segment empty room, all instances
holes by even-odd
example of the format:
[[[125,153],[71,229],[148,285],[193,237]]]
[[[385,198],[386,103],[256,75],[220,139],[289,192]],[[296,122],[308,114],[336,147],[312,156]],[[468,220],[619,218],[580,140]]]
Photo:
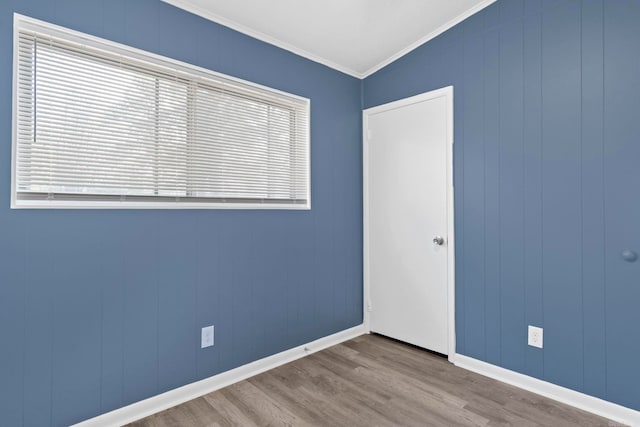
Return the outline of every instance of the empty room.
[[[640,426],[640,279],[640,0],[0,0],[0,427],[438,426]]]

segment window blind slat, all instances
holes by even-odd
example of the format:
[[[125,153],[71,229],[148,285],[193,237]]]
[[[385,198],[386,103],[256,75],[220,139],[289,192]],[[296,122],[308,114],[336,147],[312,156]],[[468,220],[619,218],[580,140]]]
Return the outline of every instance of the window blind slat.
[[[213,74],[209,77],[173,62],[159,63],[157,59],[145,61],[110,46],[78,43],[72,37],[68,39],[30,28],[20,29],[17,53],[18,91],[16,126],[17,131],[15,176],[16,200],[111,202],[133,197],[136,203],[143,201],[169,203],[252,203],[259,207],[272,200],[280,206],[308,204],[309,172],[308,101]]]

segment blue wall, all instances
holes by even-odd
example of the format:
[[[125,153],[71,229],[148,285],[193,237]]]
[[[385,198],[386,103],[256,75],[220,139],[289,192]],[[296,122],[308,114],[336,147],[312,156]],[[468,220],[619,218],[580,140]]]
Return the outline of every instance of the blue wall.
[[[634,0],[501,0],[363,81],[365,107],[370,107],[448,85],[455,85],[456,286],[457,346],[459,353],[640,410],[640,370],[637,363],[640,353],[640,262],[627,263],[619,256],[626,247],[640,252],[640,4]],[[544,350],[527,347],[526,327],[530,324],[544,327]]]
[[[0,425],[7,426],[67,425],[361,323],[362,312],[361,81],[189,14],[157,0],[1,0],[0,7]],[[312,211],[113,211],[10,210],[12,26],[13,11],[310,98],[312,107]],[[199,328],[211,324],[216,326],[216,345],[212,348],[200,350]]]

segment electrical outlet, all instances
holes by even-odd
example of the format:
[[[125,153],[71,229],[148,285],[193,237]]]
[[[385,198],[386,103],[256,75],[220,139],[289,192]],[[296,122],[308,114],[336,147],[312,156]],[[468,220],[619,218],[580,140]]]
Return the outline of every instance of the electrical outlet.
[[[539,348],[543,348],[543,328],[533,326],[529,325],[528,328],[528,345]]]
[[[205,348],[210,347],[214,345],[214,326],[212,325],[213,326],[203,327],[201,333],[201,348]]]

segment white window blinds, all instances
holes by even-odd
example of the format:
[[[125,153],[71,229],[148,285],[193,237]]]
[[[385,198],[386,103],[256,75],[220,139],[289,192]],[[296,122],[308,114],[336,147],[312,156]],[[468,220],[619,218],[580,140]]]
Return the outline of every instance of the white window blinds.
[[[77,35],[67,37],[60,29],[48,32],[46,26],[30,23],[16,26],[16,127],[14,149],[14,206],[19,207],[83,207],[240,207],[305,208],[309,206],[309,100],[240,81],[153,55],[143,53],[85,36],[79,41]]]

